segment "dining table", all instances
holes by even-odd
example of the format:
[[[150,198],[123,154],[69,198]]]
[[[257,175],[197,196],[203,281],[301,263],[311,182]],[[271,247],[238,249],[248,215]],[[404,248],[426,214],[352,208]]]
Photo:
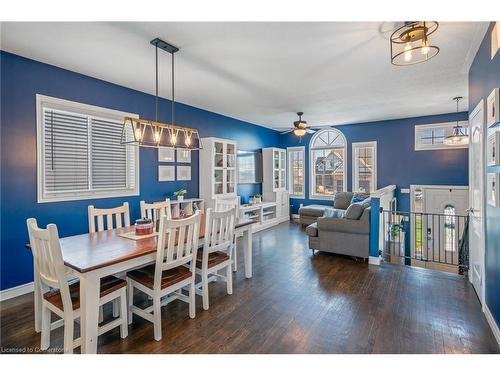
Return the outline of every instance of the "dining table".
[[[83,234],[60,238],[60,244],[64,262],[68,269],[70,276],[80,279],[80,315],[81,353],[95,354],[97,350],[99,312],[100,279],[107,276],[122,273],[152,263],[156,260],[157,242],[158,236],[151,236],[146,238],[134,239],[123,237],[125,233],[134,232],[134,226],[128,226],[99,232]],[[246,278],[252,278],[252,225],[256,221],[249,219],[239,219],[235,225],[235,237],[243,236],[244,248],[244,265]],[[39,333],[41,326],[42,290],[37,271],[35,266],[34,285],[35,317],[35,330]],[[199,247],[203,246],[205,231],[205,215],[201,214],[200,222]]]

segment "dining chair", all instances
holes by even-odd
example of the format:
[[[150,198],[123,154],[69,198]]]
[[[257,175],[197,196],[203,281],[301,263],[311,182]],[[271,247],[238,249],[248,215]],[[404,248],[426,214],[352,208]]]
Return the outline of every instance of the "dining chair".
[[[140,201],[141,217],[150,219],[155,222],[160,219],[161,215],[166,215],[167,219],[171,219],[172,218],[170,202],[170,199],[167,198],[165,201],[156,202],[152,203],[147,203],[144,201]]]
[[[201,275],[201,281],[200,286],[196,288],[198,294],[201,294],[203,299],[203,310],[209,309],[209,295],[208,286],[209,276],[213,275],[218,279],[222,279],[226,281],[228,294],[232,294],[232,283],[231,256],[234,239],[235,221],[235,208],[231,208],[225,211],[212,211],[212,209],[208,209],[206,215],[204,242],[202,251],[198,252],[196,263],[196,273]],[[225,268],[225,275],[221,275],[217,272]]]
[[[30,218],[27,222],[30,241],[38,273],[42,296],[41,349],[46,351],[50,346],[50,331],[64,324],[64,353],[73,353],[73,349],[81,345],[81,338],[74,339],[74,322],[80,318],[80,285],[78,280],[68,281],[67,270],[63,260],[56,224],[49,224],[46,229],[39,228],[36,219]],[[106,303],[116,300],[120,301],[120,313],[118,318],[98,328],[98,335],[103,334],[120,325],[121,338],[125,338],[128,334],[126,292],[126,281],[112,276],[101,279],[99,305],[100,307]],[[51,313],[53,313],[62,319],[51,323]]]
[[[89,233],[101,232],[105,230],[110,230],[116,228],[122,228],[124,223],[125,228],[126,227],[130,226],[130,215],[128,202],[124,202],[122,206],[111,208],[96,208],[92,205],[88,206]],[[119,307],[116,301],[113,304],[113,318],[118,316]],[[103,308],[101,307],[99,311],[99,323],[103,321]],[[125,278],[125,273],[114,275],[120,278]],[[96,220],[97,222],[97,231],[96,228]],[[106,228],[104,224],[104,223],[106,223]]]
[[[176,299],[181,300],[189,304],[189,318],[195,318],[195,266],[198,246],[200,227],[200,213],[198,212],[188,218],[177,220],[168,220],[166,214],[160,217],[159,235],[157,242],[156,263],[127,273],[128,293],[128,314],[129,324],[132,323],[133,313],[153,323],[154,327],[154,339],[158,341],[162,339],[161,316],[162,297],[169,296],[163,301],[164,305]],[[144,309],[133,304],[134,287],[152,298],[152,305]],[[183,288],[189,289],[188,296],[182,292]]]
[[[102,209],[96,208],[92,205],[88,205],[88,209],[89,231],[91,233],[99,232],[116,228],[121,228],[123,222],[125,227],[130,226],[130,217],[129,206],[128,202],[124,202],[122,206],[111,208]],[[106,230],[104,224],[104,219],[106,223]],[[97,221],[97,231],[96,228],[96,219]],[[123,220],[121,219],[123,214]]]
[[[234,207],[236,211],[235,222],[237,222],[239,217],[240,207],[240,196],[228,197],[217,197],[216,195],[215,202],[215,211],[224,211]],[[235,237],[232,249],[232,255],[233,271],[237,272],[237,243]]]

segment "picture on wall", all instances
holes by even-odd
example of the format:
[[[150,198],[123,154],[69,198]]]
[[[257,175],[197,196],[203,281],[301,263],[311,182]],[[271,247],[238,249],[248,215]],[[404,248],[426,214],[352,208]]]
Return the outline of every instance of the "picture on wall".
[[[488,173],[487,176],[487,203],[492,206],[496,207],[500,206],[500,197],[499,190],[500,192],[499,185],[500,187],[499,180],[500,174],[494,173]]]
[[[496,131],[491,133],[488,137],[487,148],[487,166],[496,166],[500,165],[500,131]]]
[[[191,180],[191,166],[177,166],[177,180],[180,181],[187,181]]]
[[[491,127],[495,125],[500,122],[500,97],[499,88],[495,88],[487,98],[487,127]]]
[[[162,182],[165,181],[175,181],[175,167],[173,166],[169,166],[159,165],[158,168],[158,181]]]
[[[175,160],[175,149],[171,147],[159,147],[158,150],[158,161],[161,162],[174,162]]]
[[[190,150],[182,149],[176,149],[177,158],[177,162],[180,163],[191,163],[191,152]]]

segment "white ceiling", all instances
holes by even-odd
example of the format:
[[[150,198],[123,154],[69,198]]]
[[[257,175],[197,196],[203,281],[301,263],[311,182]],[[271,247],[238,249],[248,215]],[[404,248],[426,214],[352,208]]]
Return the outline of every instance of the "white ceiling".
[[[176,55],[176,99],[184,103],[268,127],[288,128],[296,118],[295,111],[305,111],[304,119],[312,126],[344,124],[452,112],[456,109],[451,97],[462,95],[465,99],[460,110],[467,110],[467,75],[469,66],[486,31],[489,23],[442,23],[431,41],[442,49],[438,56],[426,63],[408,67],[395,67],[390,64],[389,37],[396,24],[391,22],[273,23],[239,23],[111,22],[107,23],[2,23],[1,48],[7,51],[121,85],[154,94],[154,48],[148,42],[157,36],[181,48]],[[160,92],[162,97],[170,98],[170,55],[160,51]]]

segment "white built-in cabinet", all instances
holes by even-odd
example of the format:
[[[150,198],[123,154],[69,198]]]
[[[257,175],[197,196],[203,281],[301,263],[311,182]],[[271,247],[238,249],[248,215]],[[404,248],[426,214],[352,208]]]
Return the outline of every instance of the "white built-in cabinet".
[[[236,158],[237,152],[236,142],[230,140],[212,137],[207,138],[202,138],[203,149],[200,150],[199,157],[199,182],[200,198],[204,199],[207,208],[215,208],[215,197],[229,197],[236,196],[237,186]]]
[[[263,200],[266,202],[276,202],[276,215],[280,221],[289,220],[289,196],[286,185],[287,181],[287,173],[286,150],[278,148],[265,148],[262,150],[263,170]]]

